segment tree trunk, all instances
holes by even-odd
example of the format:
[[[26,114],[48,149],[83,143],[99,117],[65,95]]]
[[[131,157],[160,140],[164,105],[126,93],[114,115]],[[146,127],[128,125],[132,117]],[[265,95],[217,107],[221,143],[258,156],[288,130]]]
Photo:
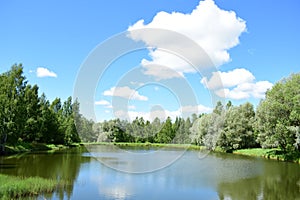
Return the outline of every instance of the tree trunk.
[[[3,134],[0,142],[0,155],[4,155],[5,153],[5,146],[7,138],[7,134]]]

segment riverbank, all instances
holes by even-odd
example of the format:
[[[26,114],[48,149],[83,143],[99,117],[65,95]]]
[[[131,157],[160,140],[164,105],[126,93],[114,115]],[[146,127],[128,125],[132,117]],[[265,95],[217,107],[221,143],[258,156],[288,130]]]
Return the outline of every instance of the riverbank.
[[[25,143],[19,144],[15,146],[6,146],[6,155],[16,154],[28,152],[41,151],[53,151],[70,148],[71,147],[77,147],[87,145],[116,145],[122,148],[140,148],[138,147],[147,148],[171,148],[175,149],[198,150],[205,150],[206,148],[202,146],[191,144],[175,144],[153,143],[148,142],[142,143],[130,143],[120,142],[116,143],[108,142],[99,142],[95,143],[75,143],[68,145],[47,144],[39,143]],[[243,149],[235,150],[230,153],[236,154],[255,157],[261,157],[263,158],[284,161],[299,163],[300,165],[300,153],[292,153],[286,154],[278,148],[271,149],[255,148],[250,149]],[[216,148],[213,152],[228,153],[220,148]]]
[[[242,149],[233,151],[232,153],[235,154],[250,156],[255,157],[260,157],[268,159],[283,161],[293,162],[298,163],[300,164],[300,153],[293,153],[285,154],[284,152],[277,148],[272,149],[254,148],[252,149]]]
[[[0,199],[2,200],[9,199],[13,199],[31,196],[35,196],[44,193],[50,193],[54,191],[57,187],[62,187],[65,185],[64,184],[58,181],[54,180],[46,179],[38,177],[30,177],[28,178],[11,176],[0,174]]]
[[[206,149],[202,146],[195,145],[191,144],[173,144],[155,143],[151,143],[147,142],[145,143],[112,143],[115,145],[122,147],[143,147],[160,148],[168,148],[179,149],[196,150],[202,150]]]
[[[255,157],[261,157],[266,159],[270,159],[274,160],[292,162],[299,163],[300,165],[300,154],[298,153],[294,153],[286,154],[278,148],[270,149],[257,148],[254,148],[250,149],[243,149],[235,150],[229,153],[235,154],[248,156]],[[174,144],[152,143],[148,143],[150,142],[142,143],[123,143],[121,142],[119,143],[101,142],[99,143],[81,143],[84,145],[95,145],[99,144],[106,145],[116,145],[120,147],[121,148],[137,148],[141,147],[146,148],[171,148],[176,149],[197,150],[206,150],[205,146],[201,146],[190,144]],[[223,153],[227,153],[229,152],[226,152],[222,149],[217,147],[213,152]]]
[[[14,146],[6,145],[5,147],[5,151],[4,155],[10,155],[24,153],[28,152],[41,151],[53,151],[62,149],[66,149],[72,147],[78,147],[82,144],[78,143],[70,144],[71,145],[53,144],[35,143],[20,143]]]

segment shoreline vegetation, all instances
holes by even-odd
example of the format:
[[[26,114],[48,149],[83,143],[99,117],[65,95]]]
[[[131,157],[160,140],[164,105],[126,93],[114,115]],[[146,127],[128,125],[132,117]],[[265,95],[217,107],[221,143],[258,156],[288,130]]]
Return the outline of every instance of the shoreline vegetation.
[[[90,142],[74,143],[66,145],[58,144],[51,144],[37,143],[22,143],[15,146],[11,146],[7,145],[5,147],[5,154],[0,156],[8,156],[26,153],[35,152],[54,152],[60,150],[71,148],[81,147],[87,145],[115,145],[120,147],[120,148],[124,147],[128,147],[157,148],[171,148],[175,149],[198,150],[206,150],[206,147],[193,144],[184,144],[160,143],[140,142],[136,143],[132,142]],[[221,153],[232,153],[232,154],[248,156],[253,157],[259,157],[267,159],[277,160],[279,161],[299,163],[300,165],[300,153],[285,153],[278,148],[254,148],[240,149],[227,152],[223,149],[218,147],[210,151],[214,152]]]
[[[45,194],[50,193],[54,191],[60,187],[64,187],[68,184],[62,180],[58,180],[46,179],[38,177],[19,177],[8,175],[0,174],[0,182],[5,184],[0,184],[0,193],[1,199],[8,199],[25,197],[36,196],[41,194]],[[6,146],[7,152],[11,152],[8,155],[42,151],[45,152],[53,152],[64,149],[71,148],[76,148],[83,147],[87,145],[113,145],[117,146],[121,148],[166,148],[175,149],[198,150],[206,150],[205,146],[201,146],[193,144],[176,144],[154,143],[147,142],[143,143],[107,142],[95,142],[93,143],[76,143],[68,145],[40,144],[37,143],[33,144],[21,144],[14,147]],[[292,162],[300,164],[300,155],[287,155],[282,152],[279,148],[269,149],[257,148],[247,149],[243,149],[235,150],[231,152],[226,152],[220,148],[217,148],[211,152],[223,153],[227,154],[228,153],[239,155],[254,157],[258,157],[266,159],[270,159],[279,161]]]
[[[41,151],[48,152],[54,152],[58,150],[62,150],[64,149],[80,147],[88,145],[115,145],[121,148],[125,148],[129,147],[136,148],[134,147],[149,148],[170,148],[175,149],[198,150],[206,150],[206,147],[193,144],[177,144],[155,143],[146,142],[142,143],[120,142],[89,142],[85,143],[75,143],[67,145],[44,144],[40,143],[25,144],[25,143],[14,146],[16,147],[10,146],[5,146],[6,151],[6,155],[10,155]],[[254,148],[242,149],[234,150],[230,152],[227,152],[222,149],[217,147],[217,148],[210,151],[220,153],[232,153],[232,154],[256,157],[281,161],[299,163],[300,165],[300,154],[293,154],[285,153],[278,148],[266,148],[268,149],[260,148]]]
[[[150,121],[141,117],[136,117],[133,121],[118,118],[96,122],[87,118],[80,113],[80,102],[69,97],[66,101],[62,102],[60,98],[56,98],[51,102],[47,99],[45,94],[40,95],[38,86],[29,84],[24,75],[22,65],[14,64],[9,71],[0,74],[0,119],[0,154],[4,152],[5,145],[10,153],[34,150],[52,150],[82,142],[144,143],[183,144],[195,144],[199,146],[205,146],[216,151],[235,152],[247,154],[257,154],[249,151],[239,151],[239,149],[266,148],[279,148],[265,157],[277,157],[283,153],[283,160],[293,160],[299,157],[300,151],[300,89],[299,85],[300,73],[291,75],[277,83],[269,90],[256,108],[249,102],[239,105],[234,105],[229,100],[225,106],[223,102],[218,101],[211,113],[194,113],[189,117],[185,118],[178,116],[175,120],[168,116],[165,120],[157,117]],[[51,146],[46,144],[56,144]]]
[[[73,100],[71,96],[64,101],[59,98],[54,99],[51,103],[44,94],[39,95],[39,86],[29,84],[24,75],[22,65],[14,64],[9,71],[0,74],[0,154],[8,155],[21,153],[41,151],[52,152],[66,148],[97,144],[106,144],[117,145],[121,147],[182,148],[197,150],[213,149],[213,152],[230,153],[263,158],[300,163],[300,84],[300,73],[293,74],[277,83],[269,90],[256,108],[249,102],[239,105],[233,105],[230,101],[225,105],[218,101],[211,113],[193,114],[189,117],[185,118],[178,116],[175,120],[170,117],[163,119],[157,117],[150,122],[142,117],[137,117],[132,121],[118,118],[97,122],[88,119],[80,113],[80,103],[77,99]],[[0,180],[7,179],[5,186],[0,185],[0,195],[15,195],[14,197],[24,196],[50,191],[61,183],[31,177],[27,178],[4,176],[0,175]],[[35,190],[28,185],[32,182],[37,184]]]
[[[55,180],[53,179],[47,179],[39,177],[19,177],[8,175],[6,175],[0,174],[0,183],[1,181],[0,190],[0,199],[12,199],[26,197],[36,196],[45,193],[50,193],[54,191],[58,188],[61,187],[65,187],[66,185],[67,184],[62,181]]]
[[[220,148],[215,148],[217,149],[211,150],[212,152],[223,153],[230,153],[238,155],[248,156],[255,157],[259,157],[267,159],[289,162],[299,163],[300,165],[300,154],[287,154],[282,151],[278,148],[270,148],[266,149],[262,148],[258,148],[242,149],[234,150],[231,152],[227,152]],[[116,145],[122,148],[123,147],[145,147],[162,148],[164,147],[169,148],[180,149],[185,148],[188,150],[206,150],[206,147],[193,144],[175,144],[155,143],[151,143],[147,142],[143,143],[132,143],[120,142],[118,143],[102,142],[94,143],[81,143],[81,145],[95,145],[99,144],[106,145]]]
[[[79,143],[75,143],[67,145],[57,144],[53,144],[35,143],[22,143],[14,146],[8,145],[5,146],[5,150],[4,155],[0,155],[1,156],[6,156],[18,154],[33,152],[44,151],[46,152],[51,151],[49,152],[53,151],[65,149],[72,147],[78,147],[84,144]]]

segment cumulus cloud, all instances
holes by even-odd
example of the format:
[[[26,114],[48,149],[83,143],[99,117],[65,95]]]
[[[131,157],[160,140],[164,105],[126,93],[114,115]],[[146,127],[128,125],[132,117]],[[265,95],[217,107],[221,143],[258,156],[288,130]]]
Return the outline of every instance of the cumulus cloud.
[[[185,44],[184,41],[177,41],[174,44],[174,40],[170,34],[150,34],[146,31],[139,32],[134,30],[140,30],[143,28],[154,28],[171,30],[184,35],[190,38],[204,50],[212,61],[215,66],[219,66],[231,60],[228,50],[239,44],[239,37],[246,29],[246,22],[235,15],[235,12],[223,10],[216,5],[213,0],[206,0],[204,1],[200,1],[198,6],[190,13],[171,12],[173,13],[161,12],[157,13],[151,22],[146,25],[143,19],[138,21],[128,28],[131,38],[137,41],[143,41],[149,48],[149,55],[151,60],[144,59],[141,63],[145,69],[145,73],[162,79],[182,77],[183,73],[192,73],[196,71],[190,64],[181,58],[180,55],[176,55],[171,52],[162,51],[158,48],[171,49],[176,45],[181,48],[195,59],[200,66],[205,67],[214,67],[212,66],[208,66],[207,59],[202,56],[204,55],[194,55],[195,50],[194,47]],[[155,68],[150,64],[154,64],[168,67],[177,72],[176,76],[168,71],[162,73],[159,67]]]
[[[203,113],[207,113],[212,111],[212,108],[204,106],[205,105],[197,105],[193,106],[189,105],[191,106],[183,106],[176,110],[157,109],[149,111],[149,112],[136,111],[132,111],[118,110],[114,112],[115,117],[123,119],[127,119],[129,117],[130,120],[133,120],[137,117],[142,117],[146,120],[153,121],[156,117],[163,121],[168,117],[170,117],[173,121],[177,118],[175,117],[184,116],[189,116],[194,113],[198,114]]]
[[[57,77],[57,74],[54,72],[49,70],[49,69],[41,67],[39,67],[36,69],[36,73],[37,77]]]
[[[132,89],[127,86],[123,86],[125,87],[113,87],[108,90],[104,91],[103,94],[105,96],[109,96],[122,97],[122,98],[135,100],[146,101],[148,100],[148,97],[141,95],[140,95],[138,91]]]
[[[255,82],[255,78],[253,74],[249,71],[245,69],[241,68],[242,69],[235,69],[231,71],[227,72],[220,72],[222,71],[214,72],[210,78],[205,77],[201,79],[201,83],[207,88],[215,91],[216,94],[221,97],[233,99],[237,100],[246,99],[251,97],[258,98],[264,98],[265,92],[273,86],[273,84],[267,81],[261,81]]]
[[[198,113],[196,114],[204,113],[208,113],[212,111],[213,110],[209,107],[207,107],[203,105],[198,105],[194,106],[188,105],[190,106],[185,106],[181,107],[181,111],[184,113],[191,113],[189,114]]]
[[[207,88],[212,89],[216,89],[224,87],[226,88],[228,87],[232,87],[241,84],[249,82],[252,82],[255,78],[252,73],[247,70],[243,68],[239,68],[228,72],[223,72],[219,71],[217,72],[213,72],[212,77],[208,80],[206,77],[202,78],[201,83],[205,85]]]
[[[103,107],[107,108],[113,108],[113,107],[109,101],[103,100],[98,100],[100,101],[95,101],[95,105],[105,106]],[[128,105],[128,109],[131,110],[135,110],[136,109],[135,105]],[[105,110],[106,113],[109,113],[107,111],[109,110]]]

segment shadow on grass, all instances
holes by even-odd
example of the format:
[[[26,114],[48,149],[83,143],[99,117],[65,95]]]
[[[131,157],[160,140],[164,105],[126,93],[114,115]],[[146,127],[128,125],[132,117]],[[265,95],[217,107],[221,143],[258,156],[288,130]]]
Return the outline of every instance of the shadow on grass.
[[[300,157],[300,152],[294,151],[287,152],[282,150],[274,149],[275,150],[271,150],[267,152],[266,153],[266,157],[275,159],[280,160],[287,161],[291,161],[296,162],[294,161],[299,161]]]

